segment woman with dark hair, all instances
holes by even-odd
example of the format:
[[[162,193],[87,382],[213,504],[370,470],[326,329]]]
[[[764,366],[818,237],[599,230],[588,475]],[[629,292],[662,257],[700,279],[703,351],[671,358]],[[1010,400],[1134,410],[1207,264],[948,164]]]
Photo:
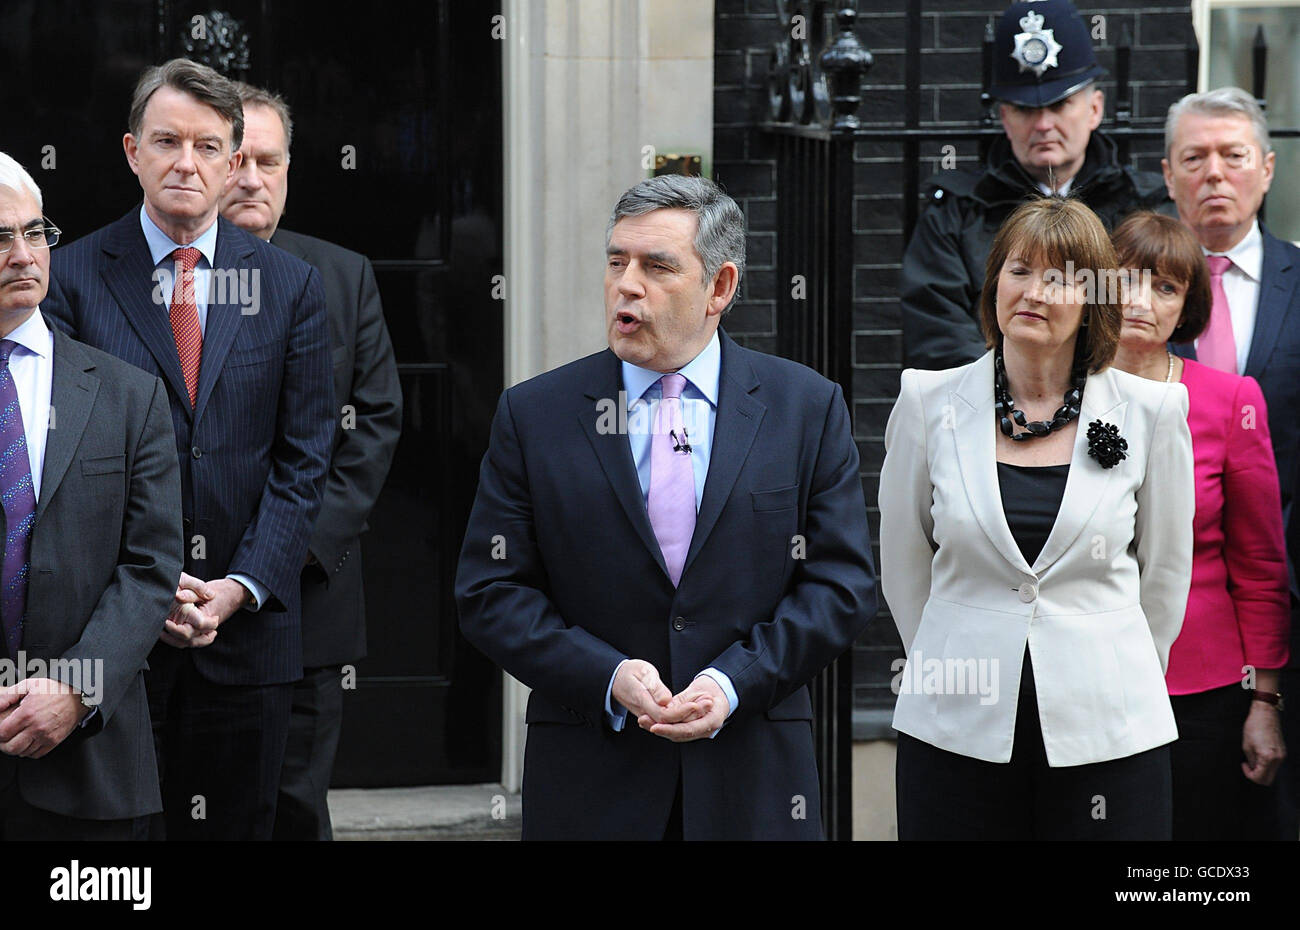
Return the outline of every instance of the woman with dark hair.
[[[1280,720],[1279,670],[1289,660],[1289,592],[1279,487],[1264,397],[1256,381],[1173,355],[1165,344],[1193,341],[1207,326],[1212,303],[1209,270],[1197,240],[1178,220],[1146,211],[1129,216],[1113,233],[1120,268],[1129,270],[1120,345],[1113,366],[1154,381],[1186,385],[1196,482],[1194,550],[1191,585],[1181,632],[1171,649],[1166,679],[1180,736],[1172,748],[1175,839],[1296,839],[1278,835],[1278,792],[1272,785],[1285,753]]]
[[[1052,197],[1021,205],[1000,228],[988,259],[979,313],[989,352],[972,364],[941,371],[906,370],[887,429],[879,496],[882,588],[903,643],[907,661],[896,678],[897,800],[900,839],[1169,839],[1172,826],[1169,745],[1178,736],[1163,676],[1169,649],[1178,634],[1190,578],[1194,492],[1186,390],[1179,384],[1154,383],[1110,368],[1120,334],[1121,308],[1102,284],[1116,273],[1115,255],[1103,225],[1087,207],[1073,199]]]

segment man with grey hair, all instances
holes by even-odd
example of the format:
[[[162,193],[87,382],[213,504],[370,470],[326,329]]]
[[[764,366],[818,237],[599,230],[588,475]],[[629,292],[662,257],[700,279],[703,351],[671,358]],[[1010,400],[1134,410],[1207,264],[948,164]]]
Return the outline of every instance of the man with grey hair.
[[[1181,355],[1228,372],[1255,378],[1265,397],[1285,519],[1292,509],[1300,426],[1300,272],[1300,249],[1270,234],[1259,221],[1259,213],[1274,176],[1275,161],[1264,116],[1252,95],[1237,87],[1228,87],[1186,96],[1171,106],[1166,120],[1164,177],[1182,222],[1195,233],[1210,266],[1212,298],[1211,318],[1205,332],[1192,343],[1172,347]],[[1284,761],[1282,693],[1294,692],[1295,670],[1256,669],[1244,738],[1227,731],[1231,747],[1244,741],[1251,750],[1241,768],[1248,785],[1254,817],[1235,825],[1232,838],[1297,839],[1295,765]],[[1294,608],[1298,592],[1292,580],[1292,666],[1300,654]],[[1238,765],[1223,769],[1231,790],[1240,792]],[[1287,742],[1300,746],[1300,734],[1290,725]],[[1286,790],[1269,789],[1279,775]],[[1175,805],[1175,838],[1179,838],[1179,812]],[[1184,838],[1228,838],[1188,834]],[[1298,554],[1291,550],[1288,560],[1293,566]]]
[[[621,196],[607,228],[604,285],[608,349],[512,387],[501,396],[460,558],[455,589],[465,636],[531,689],[523,787],[524,839],[814,839],[823,836],[808,682],[854,640],[875,613],[877,596],[857,453],[841,388],[801,365],[740,347],[718,326],[737,290],[744,266],[744,219],[734,201],[707,179],[665,175],[640,182]]]
[[[40,189],[13,158],[0,152],[0,451],[0,498],[4,527],[0,582],[0,840],[123,840],[147,838],[149,817],[161,808],[143,669],[173,595],[182,560],[180,481],[166,390],[160,379],[49,327],[42,313],[50,277],[50,251],[61,233],[44,215]]]
[[[122,145],[128,166],[140,182],[144,201],[120,219],[55,252],[48,313],[68,333],[162,378],[167,386],[182,480],[186,558],[170,615],[156,618],[159,643],[150,655],[147,679],[159,758],[168,839],[270,839],[275,816],[277,789],[288,734],[293,683],[302,676],[300,580],[313,522],[317,516],[335,421],[330,384],[331,359],[320,273],[218,215],[221,194],[242,161],[243,108],[232,82],[207,66],[175,58],[141,74]]]

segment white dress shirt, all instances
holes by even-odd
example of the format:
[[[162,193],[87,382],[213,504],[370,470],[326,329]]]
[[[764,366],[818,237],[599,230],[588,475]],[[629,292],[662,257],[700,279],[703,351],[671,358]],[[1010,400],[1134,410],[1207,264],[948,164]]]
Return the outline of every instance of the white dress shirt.
[[[1262,236],[1256,219],[1247,235],[1234,247],[1226,252],[1218,253],[1203,249],[1205,255],[1224,255],[1233,262],[1225,272],[1222,279],[1225,295],[1228,302],[1237,357],[1237,374],[1244,374],[1253,336],[1262,276],[1263,248]]]
[[[40,499],[42,474],[51,406],[53,351],[53,337],[37,307],[25,321],[5,337],[18,344],[10,355],[9,366],[16,390],[22,416],[35,498]]]

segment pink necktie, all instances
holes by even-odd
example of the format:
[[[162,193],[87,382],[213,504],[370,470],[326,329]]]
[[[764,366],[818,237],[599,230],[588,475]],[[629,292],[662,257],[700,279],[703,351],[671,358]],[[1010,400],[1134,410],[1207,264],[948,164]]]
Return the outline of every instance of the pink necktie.
[[[1223,273],[1233,264],[1227,256],[1211,255],[1206,257],[1211,273],[1212,307],[1209,325],[1197,342],[1197,360],[1212,367],[1233,374],[1237,374],[1237,352],[1228,302],[1223,284]]]
[[[694,529],[696,518],[694,476],[688,437],[683,428],[681,393],[687,380],[681,374],[669,374],[660,379],[663,396],[656,413],[651,443],[651,468],[648,508],[651,524],[662,551],[669,575],[675,587],[679,583]]]

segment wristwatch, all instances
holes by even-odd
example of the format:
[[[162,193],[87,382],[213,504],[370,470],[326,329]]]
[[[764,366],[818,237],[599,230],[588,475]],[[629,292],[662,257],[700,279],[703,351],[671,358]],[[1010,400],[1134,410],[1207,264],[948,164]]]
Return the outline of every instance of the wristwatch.
[[[1262,702],[1274,706],[1279,712],[1284,710],[1284,700],[1282,695],[1277,692],[1254,689],[1252,692],[1252,700]]]

